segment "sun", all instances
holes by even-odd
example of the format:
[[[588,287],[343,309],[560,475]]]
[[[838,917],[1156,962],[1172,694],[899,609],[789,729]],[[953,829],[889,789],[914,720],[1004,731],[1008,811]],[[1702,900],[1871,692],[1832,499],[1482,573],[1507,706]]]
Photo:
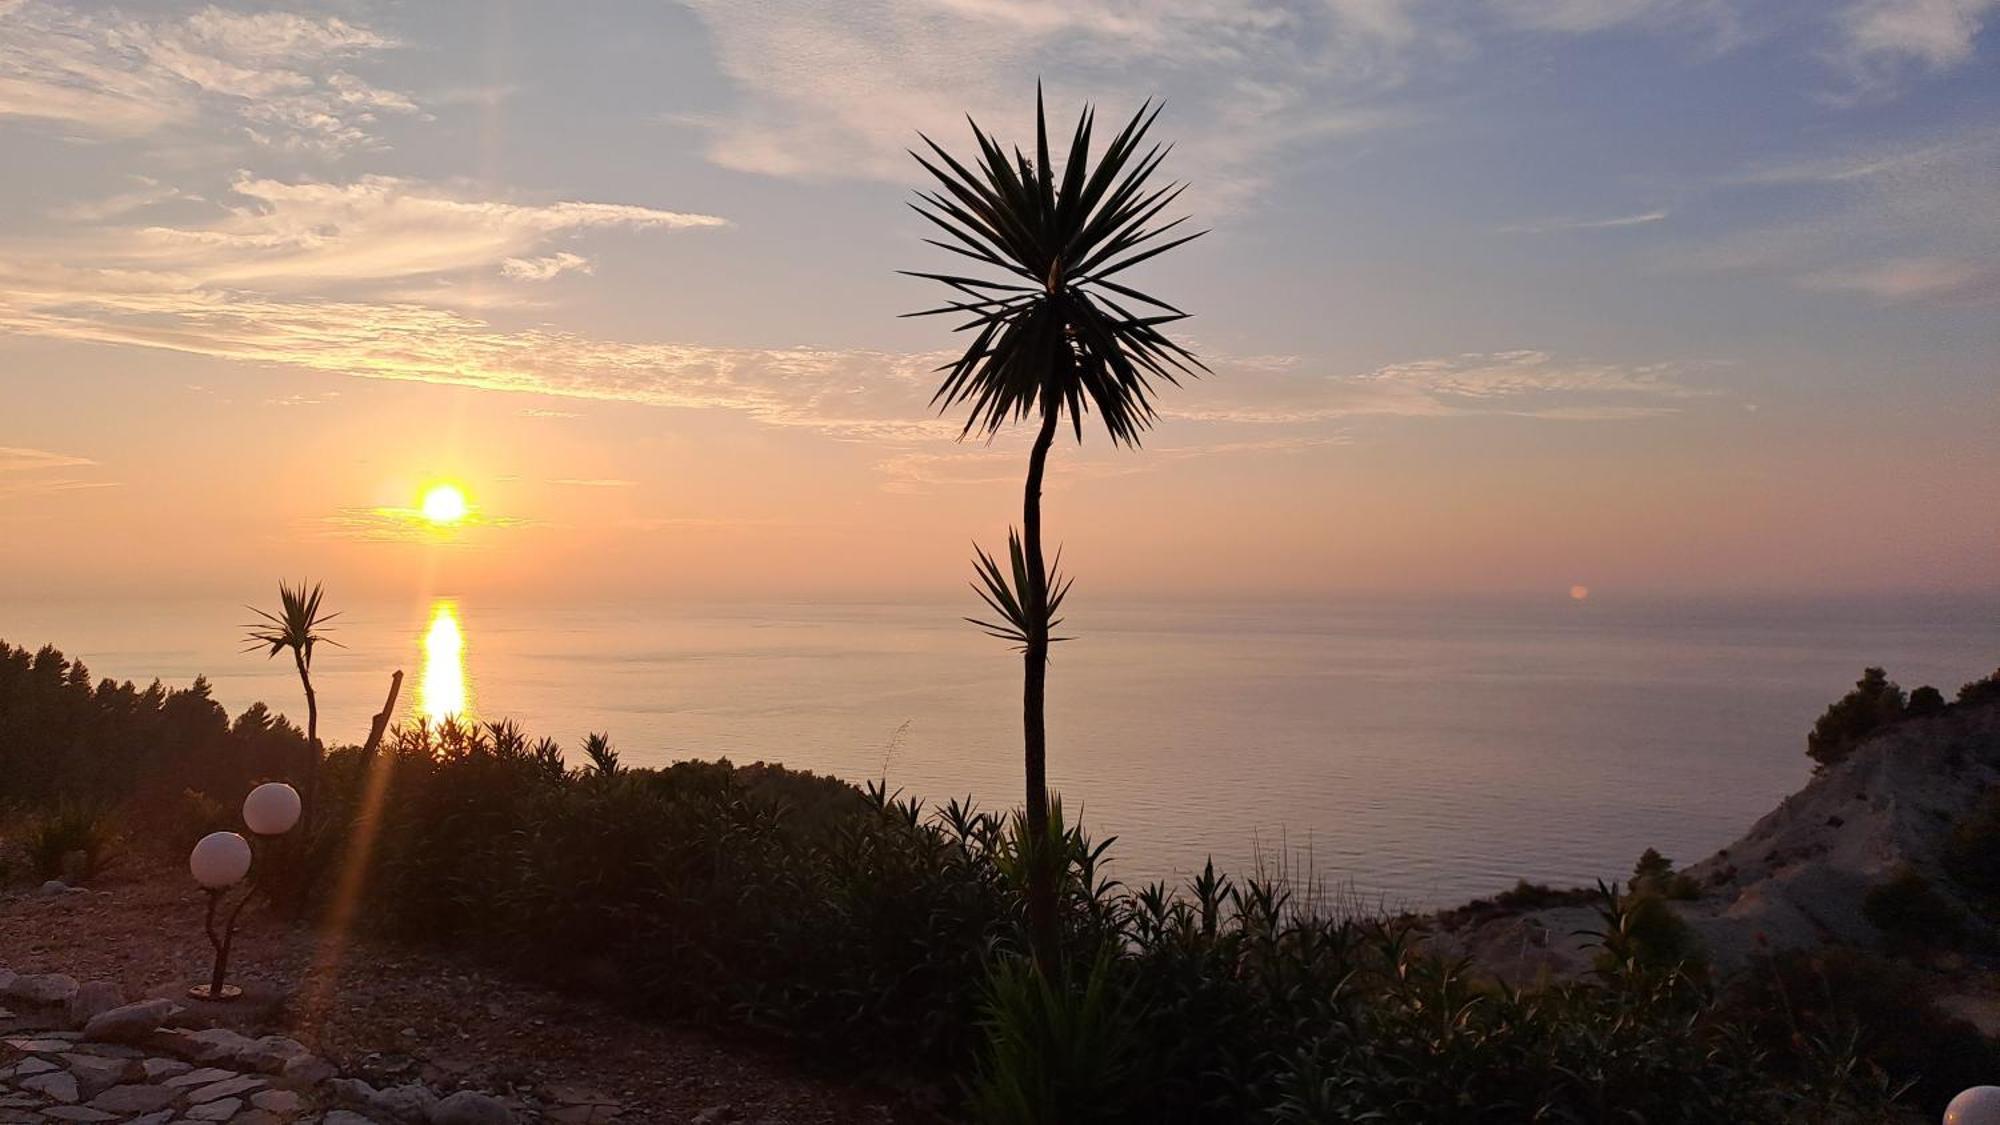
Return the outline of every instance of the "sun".
[[[449,525],[461,522],[469,514],[469,506],[464,493],[458,486],[450,484],[440,484],[431,487],[424,492],[420,505],[420,512],[426,520],[438,525]]]

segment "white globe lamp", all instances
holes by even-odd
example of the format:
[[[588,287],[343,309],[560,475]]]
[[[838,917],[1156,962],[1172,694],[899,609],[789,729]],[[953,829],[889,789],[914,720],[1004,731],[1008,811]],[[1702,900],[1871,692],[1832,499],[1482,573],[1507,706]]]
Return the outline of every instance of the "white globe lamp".
[[[1951,1100],[1945,1111],[1943,1119],[1944,1125],[2000,1125],[2000,1086],[1990,1086],[1969,1087]]]
[[[248,794],[243,806],[243,819],[250,831],[262,836],[276,836],[290,831],[299,821],[302,807],[300,795],[292,786],[281,782],[268,782],[257,786]]]
[[[235,832],[218,831],[203,837],[194,847],[189,858],[190,871],[197,882],[209,890],[216,891],[235,885],[247,875],[252,859],[250,845],[244,837]]]

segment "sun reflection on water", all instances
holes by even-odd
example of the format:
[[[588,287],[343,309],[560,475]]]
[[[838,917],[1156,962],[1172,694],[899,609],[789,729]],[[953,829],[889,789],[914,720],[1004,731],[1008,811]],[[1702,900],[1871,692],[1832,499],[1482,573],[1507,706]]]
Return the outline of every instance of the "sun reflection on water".
[[[440,599],[433,603],[429,624],[424,637],[424,666],[418,709],[422,716],[434,722],[450,717],[470,717],[470,703],[464,659],[464,641],[460,625],[456,600]]]

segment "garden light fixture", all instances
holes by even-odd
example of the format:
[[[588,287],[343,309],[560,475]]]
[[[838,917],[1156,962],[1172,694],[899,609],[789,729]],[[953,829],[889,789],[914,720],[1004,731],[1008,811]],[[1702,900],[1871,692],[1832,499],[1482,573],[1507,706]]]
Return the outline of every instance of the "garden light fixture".
[[[192,986],[187,993],[193,999],[227,1001],[242,996],[242,988],[225,983],[229,954],[240,916],[254,890],[248,884],[218,933],[217,916],[222,900],[231,888],[245,883],[253,867],[254,851],[251,841],[235,831],[217,831],[204,836],[189,853],[189,871],[208,896],[204,928],[215,955],[209,983]],[[300,820],[301,798],[289,784],[269,781],[254,788],[244,802],[242,813],[245,824],[257,837],[278,836],[290,831]]]

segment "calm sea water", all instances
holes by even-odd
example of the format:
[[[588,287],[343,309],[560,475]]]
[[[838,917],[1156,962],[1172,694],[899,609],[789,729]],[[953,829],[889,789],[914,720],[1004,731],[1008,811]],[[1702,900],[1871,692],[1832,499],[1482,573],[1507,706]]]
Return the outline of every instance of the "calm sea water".
[[[2000,606],[1990,603],[1623,605],[1591,602],[1241,606],[1078,605],[1069,621],[1079,639],[1059,647],[1050,678],[1051,783],[1100,835],[1117,834],[1115,873],[1131,881],[1189,873],[1208,857],[1240,871],[1257,852],[1308,851],[1318,873],[1395,904],[1446,904],[1527,880],[1573,883],[1622,874],[1648,845],[1689,862],[1728,842],[1808,776],[1802,734],[1866,663],[1884,663],[1907,688],[1929,682],[1950,691],[2000,664]],[[510,717],[573,746],[587,730],[608,730],[629,764],[655,764],[691,757],[773,761],[860,781],[876,778],[933,801],[971,793],[990,806],[1019,800],[1018,659],[957,620],[965,605],[635,605],[526,608],[459,600],[347,607],[336,634],[348,647],[322,650],[316,663],[324,738],[359,741],[395,667],[409,672],[403,712],[468,708],[480,719]],[[55,643],[103,676],[183,683],[202,672],[232,712],[259,698],[295,714],[304,710],[288,663],[239,652],[242,609],[223,602],[108,606],[0,603],[0,639]]]

